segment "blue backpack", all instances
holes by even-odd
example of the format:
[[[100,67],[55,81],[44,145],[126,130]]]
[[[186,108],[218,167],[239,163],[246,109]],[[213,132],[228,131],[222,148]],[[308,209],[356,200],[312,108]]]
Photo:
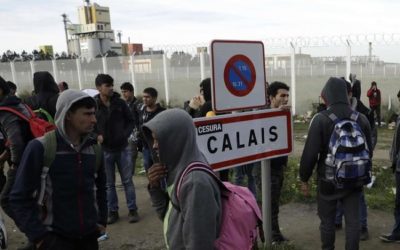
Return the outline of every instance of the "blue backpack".
[[[328,117],[333,121],[334,127],[329,142],[328,153],[325,162],[325,179],[329,182],[333,183],[337,189],[352,188],[360,187],[367,184],[371,181],[371,170],[372,164],[370,156],[370,151],[367,144],[365,136],[356,120],[360,114],[354,110],[351,117],[340,120],[337,116],[328,110]]]

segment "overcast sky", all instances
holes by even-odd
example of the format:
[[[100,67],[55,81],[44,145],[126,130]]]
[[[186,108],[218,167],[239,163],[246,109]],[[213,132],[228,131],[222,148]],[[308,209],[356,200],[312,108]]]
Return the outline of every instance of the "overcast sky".
[[[97,0],[98,5],[110,7],[112,29],[122,31],[122,42],[127,42],[129,36],[131,42],[143,43],[145,47],[167,44],[189,44],[202,43],[207,44],[213,39],[260,40],[272,37],[315,36],[349,34],[399,33],[400,21],[399,13],[400,9],[400,1],[395,0],[245,0],[103,0]],[[65,38],[61,14],[65,12],[73,23],[78,23],[77,10],[78,6],[83,5],[84,0],[0,0],[1,39],[0,44],[0,52],[10,49],[19,52],[23,50],[31,51],[40,45],[47,44],[53,45],[55,52],[66,51]],[[389,51],[385,56],[392,60],[400,61],[400,54],[399,47],[388,46],[383,49]]]

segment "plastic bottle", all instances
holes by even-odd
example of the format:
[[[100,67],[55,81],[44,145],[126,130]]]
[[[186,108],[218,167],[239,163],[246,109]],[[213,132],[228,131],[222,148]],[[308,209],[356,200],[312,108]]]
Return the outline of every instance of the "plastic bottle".
[[[335,170],[334,159],[332,155],[333,154],[327,154],[325,161],[325,178],[330,181],[333,181],[335,178]]]

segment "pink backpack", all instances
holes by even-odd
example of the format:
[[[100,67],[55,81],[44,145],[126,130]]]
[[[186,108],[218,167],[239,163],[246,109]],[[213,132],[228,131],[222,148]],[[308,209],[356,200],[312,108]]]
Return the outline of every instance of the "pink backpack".
[[[200,162],[193,162],[184,170],[179,179],[176,190],[176,197],[179,202],[179,194],[181,186],[186,175],[193,171],[204,171],[214,177],[220,188],[221,194],[222,211],[221,215],[222,217],[219,235],[214,244],[215,249],[224,250],[249,250],[257,248],[257,240],[258,230],[262,241],[264,242],[264,235],[262,231],[262,220],[261,213],[253,194],[252,194],[248,188],[235,185],[228,182],[221,182],[210,167]]]

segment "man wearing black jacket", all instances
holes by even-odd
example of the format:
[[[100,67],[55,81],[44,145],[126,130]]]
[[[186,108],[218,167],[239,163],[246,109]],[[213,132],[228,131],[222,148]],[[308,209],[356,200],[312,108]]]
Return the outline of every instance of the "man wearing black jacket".
[[[119,94],[113,91],[113,79],[110,75],[104,74],[99,74],[96,78],[95,83],[99,94],[95,97],[98,107],[98,112],[96,113],[97,123],[95,131],[98,135],[97,137],[98,143],[102,144],[104,154],[107,179],[107,192],[109,216],[108,217],[108,224],[114,223],[119,219],[118,208],[118,199],[115,184],[115,165],[117,165],[121,177],[121,181],[124,187],[127,205],[129,212],[128,216],[130,223],[136,222],[140,219],[137,212],[135,188],[131,177],[133,176],[131,151],[128,145],[128,139],[132,132],[134,127],[134,122],[132,114],[124,100],[121,99]]]
[[[329,150],[329,141],[334,125],[331,119],[323,111],[315,115],[310,124],[307,138],[301,158],[299,172],[301,183],[301,190],[304,195],[308,197],[310,191],[308,181],[311,176],[316,165],[317,165],[318,181],[318,193],[317,197],[318,209],[318,215],[320,219],[320,228],[322,245],[321,249],[334,249],[335,237],[335,217],[337,202],[342,201],[344,209],[346,226],[346,250],[359,250],[360,229],[359,210],[359,201],[362,187],[338,189],[332,183],[327,181],[325,177],[326,169],[325,161]],[[330,78],[325,85],[322,91],[321,95],[330,112],[340,119],[350,118],[353,113],[349,103],[346,84],[344,80],[337,78]],[[359,125],[364,135],[368,149],[372,149],[371,140],[371,130],[368,120],[363,114],[359,113],[356,121]],[[371,159],[373,151],[369,151]]]

